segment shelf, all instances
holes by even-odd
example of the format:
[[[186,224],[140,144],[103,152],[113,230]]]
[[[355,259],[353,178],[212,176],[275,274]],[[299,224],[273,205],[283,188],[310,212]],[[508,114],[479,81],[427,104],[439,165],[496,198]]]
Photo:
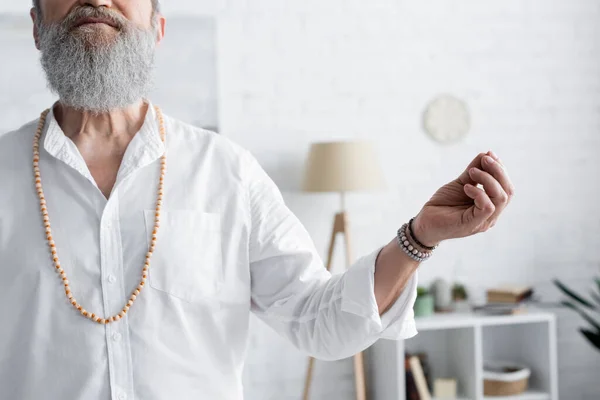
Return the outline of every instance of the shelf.
[[[550,400],[551,398],[550,394],[544,392],[532,390],[529,390],[522,394],[511,396],[485,396],[484,399],[487,400]]]
[[[501,315],[497,316],[469,313],[441,313],[430,316],[415,318],[416,326],[418,331],[431,330],[435,330],[481,326],[512,325],[525,323],[544,322],[555,319],[553,314],[532,309],[525,313],[516,315]]]
[[[455,398],[450,399],[452,400],[471,400],[470,398],[462,397],[457,397]],[[431,400],[448,400],[448,398],[440,398],[432,397]]]
[[[485,396],[483,400],[550,400],[551,398],[550,394],[544,392],[538,391],[533,391],[529,390],[522,394],[511,396]],[[469,398],[463,397],[458,397],[451,400],[470,400]],[[448,400],[434,397],[432,397],[432,400]]]
[[[430,316],[415,318],[419,334],[406,340],[380,340],[369,349],[371,359],[374,365],[371,375],[374,389],[372,400],[406,400],[405,371],[405,354],[426,353],[430,377],[450,377],[456,379],[459,396],[456,400],[558,400],[556,338],[556,322],[555,315],[542,310],[530,308],[525,314],[491,316],[471,313],[435,314]],[[532,371],[527,392],[514,396],[483,396],[485,364],[494,360],[506,360],[525,365]]]

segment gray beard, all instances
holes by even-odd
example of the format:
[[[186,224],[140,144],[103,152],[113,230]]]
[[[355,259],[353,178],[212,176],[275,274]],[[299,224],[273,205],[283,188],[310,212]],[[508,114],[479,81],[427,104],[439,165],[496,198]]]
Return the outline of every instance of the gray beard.
[[[152,85],[152,77],[157,31],[154,23],[152,29],[144,30],[133,26],[127,20],[121,22],[125,25],[116,35],[110,38],[86,27],[73,31],[69,29],[70,25],[68,16],[62,23],[49,25],[39,24],[39,44],[41,52],[41,63],[47,77],[49,89],[58,95],[61,103],[78,110],[96,113],[103,113],[111,110],[124,108],[146,98]]]

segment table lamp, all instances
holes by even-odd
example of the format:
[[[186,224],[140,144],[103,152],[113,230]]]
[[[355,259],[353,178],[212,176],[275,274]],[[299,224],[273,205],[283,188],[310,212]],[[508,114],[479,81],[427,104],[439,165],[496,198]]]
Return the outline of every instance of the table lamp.
[[[334,217],[333,226],[326,264],[326,269],[330,271],[337,235],[341,234],[345,243],[346,267],[350,266],[353,261],[351,249],[347,214],[345,208],[346,193],[351,192],[379,190],[385,188],[383,174],[373,145],[369,142],[351,141],[344,142],[325,142],[312,144],[306,162],[302,190],[308,192],[336,192],[340,194],[340,210]],[[354,356],[355,383],[357,400],[366,400],[366,388],[363,356],[362,352]],[[310,357],[306,377],[303,399],[308,400],[314,365],[314,358]]]

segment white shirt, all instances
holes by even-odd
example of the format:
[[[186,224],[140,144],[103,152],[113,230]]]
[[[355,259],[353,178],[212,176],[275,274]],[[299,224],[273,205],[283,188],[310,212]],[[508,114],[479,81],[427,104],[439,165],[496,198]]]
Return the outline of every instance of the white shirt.
[[[166,117],[166,146],[161,142],[154,111],[151,106],[143,126],[126,150],[112,194],[107,200],[98,188],[75,144],[60,129],[51,111],[40,144],[42,181],[59,258],[77,300],[88,310],[104,317],[114,315],[122,308],[139,281],[152,227],[161,157],[166,147],[167,167],[161,224],[147,284],[125,318],[104,327],[81,316],[67,301],[61,281],[52,267],[32,171],[32,143],[38,120],[0,137],[0,395],[4,399],[134,400],[197,399],[230,400],[243,399],[242,374],[249,333],[249,319],[251,311],[305,353],[328,360],[350,357],[381,338],[402,339],[416,334],[412,309],[416,293],[416,274],[391,309],[380,318],[374,294],[374,263],[380,248],[358,260],[346,273],[330,275],[326,270],[305,228],[286,206],[277,187],[249,152],[222,136]]]

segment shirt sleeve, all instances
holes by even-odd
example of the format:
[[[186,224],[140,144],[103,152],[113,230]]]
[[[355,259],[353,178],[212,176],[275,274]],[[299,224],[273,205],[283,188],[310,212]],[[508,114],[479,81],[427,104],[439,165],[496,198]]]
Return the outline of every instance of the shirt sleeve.
[[[318,359],[333,360],[349,357],[367,348],[380,338],[397,339],[408,338],[416,335],[413,306],[416,297],[417,277],[416,272],[412,277],[399,297],[388,311],[380,317],[374,293],[374,276],[376,260],[381,247],[359,259],[345,272],[332,275],[326,270],[311,238],[302,224],[285,204],[279,189],[251,155],[247,154],[245,174],[250,227],[249,252],[251,282],[252,310],[256,315],[300,350]]]

